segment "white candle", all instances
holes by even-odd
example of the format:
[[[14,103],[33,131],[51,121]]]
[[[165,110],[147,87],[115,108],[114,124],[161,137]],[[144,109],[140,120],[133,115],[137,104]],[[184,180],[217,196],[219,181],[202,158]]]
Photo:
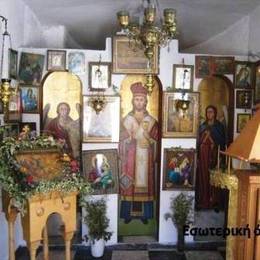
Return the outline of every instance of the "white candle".
[[[218,150],[217,159],[217,168],[219,171],[220,163],[220,146],[218,146]]]
[[[2,71],[2,79],[8,79],[9,77],[9,41],[8,36],[5,36],[4,48],[3,53],[3,61],[2,66],[3,64]]]

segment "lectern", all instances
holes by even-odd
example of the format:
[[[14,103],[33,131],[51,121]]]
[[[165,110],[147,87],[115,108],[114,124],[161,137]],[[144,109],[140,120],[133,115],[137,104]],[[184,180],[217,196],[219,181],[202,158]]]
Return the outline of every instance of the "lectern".
[[[30,251],[31,260],[36,260],[36,251],[43,238],[43,246],[44,260],[49,260],[48,247],[48,237],[46,223],[49,216],[54,213],[58,213],[61,217],[64,224],[64,231],[63,235],[65,242],[66,260],[71,260],[70,250],[71,240],[76,229],[76,202],[77,192],[71,192],[64,195],[54,192],[43,194],[37,194],[29,198],[26,203],[25,214],[22,218],[22,222],[24,238]],[[12,200],[5,191],[3,194],[3,208],[8,222],[9,244],[9,260],[15,260],[14,233],[14,222],[19,212],[16,207],[12,205]]]

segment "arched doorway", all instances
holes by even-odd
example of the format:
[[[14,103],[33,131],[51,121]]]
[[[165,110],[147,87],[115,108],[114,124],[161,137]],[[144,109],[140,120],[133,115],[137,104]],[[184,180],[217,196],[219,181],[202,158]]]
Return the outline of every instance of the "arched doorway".
[[[197,144],[198,150],[198,156],[196,180],[196,201],[195,226],[204,228],[207,227],[223,228],[226,226],[226,222],[228,199],[228,192],[214,187],[210,185],[210,170],[218,166],[218,148],[224,150],[232,141],[233,137],[234,95],[233,84],[227,77],[217,75],[205,78],[200,83],[198,89],[200,93],[200,125],[198,135],[198,140]],[[201,236],[196,236],[194,240],[219,240],[219,237]],[[221,166],[225,167],[225,159],[223,156],[220,161]]]
[[[205,120],[205,111],[206,107],[210,105],[214,105],[217,109],[217,119],[225,125],[226,131],[227,144],[231,143],[233,139],[233,131],[234,127],[233,123],[234,117],[234,91],[233,84],[226,76],[218,75],[213,76],[202,79],[198,87],[198,90],[200,94],[200,124]]]
[[[155,85],[152,94],[148,95],[145,87],[146,77],[143,75],[130,75],[125,77],[121,84],[120,94],[121,98],[121,119],[120,132],[119,155],[121,163],[121,171],[119,179],[120,185],[119,224],[119,237],[134,236],[150,236],[156,238],[158,230],[158,203],[159,191],[160,143],[161,135],[160,131],[161,119],[161,99],[162,87],[159,79],[155,78]]]

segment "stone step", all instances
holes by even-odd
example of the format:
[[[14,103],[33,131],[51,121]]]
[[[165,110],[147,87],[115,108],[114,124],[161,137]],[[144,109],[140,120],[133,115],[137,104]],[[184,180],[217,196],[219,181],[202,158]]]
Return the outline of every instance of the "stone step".
[[[137,250],[131,251],[127,251],[123,250],[125,251],[113,251],[112,256],[112,260],[149,260],[149,256],[148,251],[135,251]]]
[[[224,260],[220,253],[215,251],[186,251],[185,254],[186,260]]]

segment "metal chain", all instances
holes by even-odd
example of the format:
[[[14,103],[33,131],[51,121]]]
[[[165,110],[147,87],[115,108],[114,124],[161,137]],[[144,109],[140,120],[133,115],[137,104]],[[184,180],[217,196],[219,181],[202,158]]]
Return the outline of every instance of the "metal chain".
[[[159,0],[156,0],[156,4],[158,12],[159,18],[161,25],[163,25],[163,21],[162,14],[159,4]]]

